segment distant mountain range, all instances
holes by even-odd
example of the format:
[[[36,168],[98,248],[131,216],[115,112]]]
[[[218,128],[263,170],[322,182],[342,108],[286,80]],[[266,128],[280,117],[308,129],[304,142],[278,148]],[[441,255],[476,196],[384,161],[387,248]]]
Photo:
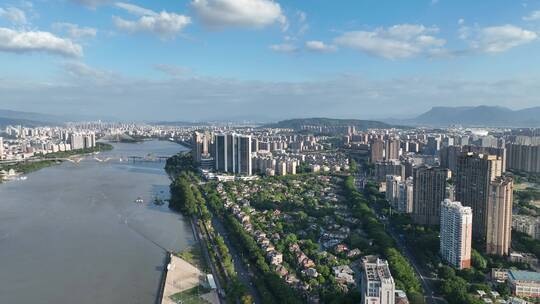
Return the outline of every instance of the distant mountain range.
[[[0,127],[4,127],[10,125],[19,125],[31,127],[35,127],[47,125],[51,125],[49,123],[37,121],[28,120],[20,119],[15,119],[3,117],[0,117]]]
[[[383,122],[377,121],[368,120],[346,119],[318,118],[304,118],[300,119],[292,119],[280,121],[276,123],[267,124],[261,127],[274,128],[286,128],[298,130],[302,128],[300,127],[306,125],[315,126],[354,126],[360,130],[365,130],[369,128],[387,128],[396,127],[389,124]]]
[[[452,125],[475,126],[510,127],[540,127],[540,107],[536,107],[519,110],[512,110],[504,107],[492,106],[477,106],[475,107],[434,107],[430,110],[412,119],[396,121],[398,123],[410,125],[435,126],[447,126]]]
[[[361,131],[370,128],[387,128],[405,126],[426,126],[441,127],[453,125],[488,127],[540,127],[540,106],[518,110],[513,110],[503,107],[485,105],[472,107],[434,107],[428,111],[412,119],[385,119],[384,121],[370,120],[324,118],[304,118],[283,120],[278,122],[262,125],[262,127],[287,128],[298,130],[304,125],[319,126],[354,126]],[[84,115],[55,115],[7,110],[0,109],[0,126],[13,125],[38,126],[49,125],[62,125],[68,121],[84,121],[97,120],[97,118]],[[216,121],[208,122],[162,121],[153,123],[157,124],[175,126],[205,126],[225,123]],[[115,119],[106,118],[107,122]]]
[[[29,112],[24,112],[8,110],[4,110],[0,109],[0,126],[13,125],[22,125],[31,127],[47,125],[57,125],[62,123],[62,120],[58,117],[51,115],[42,114]]]
[[[71,121],[90,121],[97,120],[100,118],[86,115],[55,115],[31,112],[28,112],[0,109],[0,126],[13,125],[22,125],[30,127],[49,125],[62,125],[66,122]],[[101,118],[107,121],[112,121],[115,119],[109,118]]]

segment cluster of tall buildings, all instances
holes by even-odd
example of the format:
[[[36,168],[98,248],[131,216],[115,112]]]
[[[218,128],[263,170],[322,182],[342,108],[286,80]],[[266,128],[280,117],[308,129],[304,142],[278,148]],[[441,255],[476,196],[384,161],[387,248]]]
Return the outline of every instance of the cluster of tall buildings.
[[[90,148],[96,146],[96,137],[95,132],[87,130],[78,129],[74,129],[67,127],[40,127],[30,128],[19,126],[7,126],[3,133],[8,135],[4,138],[0,138],[0,159],[12,161],[21,161],[37,155],[58,152]]]
[[[522,141],[518,145],[512,137],[505,138],[488,135],[455,135],[414,133],[395,135],[387,131],[354,135],[350,138],[362,141],[354,147],[354,142],[349,142],[349,148],[364,149],[363,145],[370,147],[367,154],[373,167],[373,175],[386,191],[386,198],[393,210],[410,214],[415,223],[433,226],[440,225],[441,237],[441,256],[450,264],[460,269],[470,267],[471,238],[484,243],[485,253],[493,255],[506,256],[510,255],[514,182],[512,176],[506,173],[507,168],[535,172],[537,159],[533,151],[539,147],[535,141]],[[522,223],[523,230],[533,230],[534,224],[526,225]]]
[[[526,215],[513,215],[512,220],[512,229],[526,234],[537,240],[540,240],[540,218]]]
[[[4,138],[0,137],[0,160],[2,160],[4,156],[4,144],[3,139]]]
[[[253,175],[252,157],[252,153],[256,151],[257,143],[253,143],[251,135],[246,135],[234,133],[218,133],[202,132],[194,131],[192,139],[192,154],[194,161],[204,168],[211,168],[221,172],[236,174],[249,175]]]
[[[534,173],[540,173],[540,144],[508,144],[506,148],[507,152],[507,162],[508,168],[517,170],[522,171]]]
[[[438,225],[440,221],[440,206],[444,199],[449,197],[447,190],[447,182],[449,179],[451,174],[449,170],[440,167],[420,166],[414,170],[413,182],[414,186],[413,199],[412,218],[416,223],[424,225]]]
[[[68,139],[68,140],[71,145],[71,149],[74,150],[87,149],[92,148],[96,146],[96,137],[94,133],[72,133],[68,134],[65,134],[65,138],[63,139]]]
[[[412,177],[402,180],[401,176],[387,175],[386,186],[386,197],[387,201],[391,203],[392,208],[397,211],[403,213],[413,213],[413,208],[414,186]]]
[[[252,175],[252,161],[251,157],[252,149],[251,135],[242,135],[233,133],[229,134],[222,133],[222,134],[215,134],[215,151],[214,155],[215,161],[215,169],[222,172]]]
[[[226,173],[247,176],[258,173],[270,176],[296,174],[300,163],[304,162],[314,171],[326,169],[337,171],[348,168],[348,158],[341,158],[337,155],[323,155],[323,145],[318,143],[318,137],[311,135],[307,135],[271,133],[270,131],[238,130],[238,133],[232,130],[210,131],[194,131],[191,138],[192,156],[201,169],[214,170],[219,173]],[[322,152],[308,155],[302,152]]]
[[[300,131],[308,131],[325,134],[331,135],[348,134],[354,134],[356,129],[355,130],[355,126],[347,125],[339,125],[335,126],[331,125],[304,125],[300,126]]]

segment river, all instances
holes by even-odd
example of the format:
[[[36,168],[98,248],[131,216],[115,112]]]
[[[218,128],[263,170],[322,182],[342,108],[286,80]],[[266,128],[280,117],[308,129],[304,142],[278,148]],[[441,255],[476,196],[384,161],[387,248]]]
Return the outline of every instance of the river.
[[[16,304],[75,303],[83,304],[138,303],[154,303],[158,289],[166,250],[179,251],[193,243],[193,237],[189,223],[178,214],[171,212],[166,205],[156,206],[151,202],[156,195],[168,198],[169,179],[163,169],[164,163],[132,163],[116,161],[99,163],[89,157],[78,165],[67,162],[29,174],[26,181],[13,181],[0,185],[0,303]],[[163,141],[151,141],[138,144],[114,144],[115,150],[99,154],[100,158],[120,156],[172,155],[186,148],[174,143]],[[140,196],[144,199],[143,205],[133,202]]]

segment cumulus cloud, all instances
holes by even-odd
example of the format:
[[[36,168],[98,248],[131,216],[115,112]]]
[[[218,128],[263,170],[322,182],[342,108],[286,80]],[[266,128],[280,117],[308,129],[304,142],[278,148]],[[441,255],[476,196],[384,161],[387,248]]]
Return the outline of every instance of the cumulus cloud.
[[[529,15],[523,17],[522,19],[525,21],[535,21],[540,20],[540,10],[539,10],[531,12]]]
[[[15,24],[22,25],[23,25],[28,23],[26,15],[24,11],[20,9],[15,7],[11,7],[5,8],[0,7],[0,18],[4,18]]]
[[[142,32],[153,33],[164,39],[172,38],[182,31],[185,27],[191,23],[191,18],[187,16],[165,11],[158,13],[148,9],[131,4],[119,2],[115,4],[118,7],[133,15],[139,16],[140,18],[136,20],[127,20],[113,15],[113,22],[118,29],[132,33]]]
[[[277,23],[281,25],[284,30],[288,27],[287,19],[283,13],[281,7],[278,3],[271,0],[193,0],[191,4],[200,19],[208,27],[214,29],[221,29],[229,27],[237,27],[260,28],[268,26]]]
[[[463,27],[460,29],[461,33],[460,38],[468,41],[472,50],[487,53],[498,53],[506,51],[512,48],[520,46],[531,42],[537,39],[538,35],[534,32],[524,29],[514,25],[506,24],[506,25],[486,27],[482,28],[473,28]]]
[[[58,37],[51,33],[40,31],[30,31],[16,30],[5,28],[0,28],[0,51],[16,53],[42,52],[69,57],[81,57],[83,54],[83,50],[81,46],[68,39]]]
[[[296,52],[298,49],[298,47],[292,44],[288,43],[283,43],[281,44],[274,44],[270,46],[270,49],[276,52],[289,53]]]
[[[65,31],[70,37],[74,39],[91,38],[96,36],[97,34],[97,29],[90,27],[81,27],[75,24],[62,22],[58,22],[60,23],[55,23],[51,26],[56,30],[61,31]]]
[[[397,59],[408,58],[429,53],[431,49],[440,48],[446,44],[446,40],[433,36],[438,32],[438,28],[434,27],[427,27],[423,25],[409,24],[401,24],[386,28],[378,28],[373,31],[356,31],[346,32],[334,39],[334,43],[341,46],[358,50],[373,56],[389,59]]]
[[[332,52],[337,50],[337,49],[334,45],[330,45],[323,43],[325,42],[319,41],[314,40],[312,41],[307,41],[305,44],[305,45],[308,50],[320,52]]]

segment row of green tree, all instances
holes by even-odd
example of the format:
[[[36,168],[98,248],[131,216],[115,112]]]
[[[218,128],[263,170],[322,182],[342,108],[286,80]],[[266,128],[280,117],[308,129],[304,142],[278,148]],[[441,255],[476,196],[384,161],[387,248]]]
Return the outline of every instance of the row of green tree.
[[[0,165],[0,171],[3,170],[8,171],[12,169],[17,172],[24,173],[22,174],[27,174],[31,172],[39,170],[43,168],[49,167],[56,164],[60,164],[61,162],[56,161],[52,160],[41,160],[43,161],[29,162],[22,162],[13,164],[5,165]],[[0,177],[0,181],[1,183],[1,179]]]
[[[175,155],[167,159],[165,166],[165,170],[171,179],[173,180],[183,172],[194,172],[196,168],[195,164],[192,157],[190,153],[184,152]]]
[[[174,210],[188,216],[197,216],[205,220],[210,218],[210,214],[207,209],[205,201],[196,184],[196,178],[193,173],[184,171],[174,179],[170,186],[170,192],[171,196],[169,202],[169,207]]]
[[[389,263],[390,269],[396,284],[396,288],[406,291],[411,303],[423,303],[422,288],[420,283],[412,267],[408,261],[397,249],[394,240],[385,230],[384,226],[378,219],[375,213],[369,205],[369,201],[376,201],[378,192],[372,185],[366,188],[366,194],[362,193],[356,190],[353,177],[349,175],[344,182],[344,192],[347,197],[349,205],[353,212],[353,215],[361,220],[363,230],[368,234],[369,238],[373,240],[374,246],[376,246],[375,251],[380,253]]]

